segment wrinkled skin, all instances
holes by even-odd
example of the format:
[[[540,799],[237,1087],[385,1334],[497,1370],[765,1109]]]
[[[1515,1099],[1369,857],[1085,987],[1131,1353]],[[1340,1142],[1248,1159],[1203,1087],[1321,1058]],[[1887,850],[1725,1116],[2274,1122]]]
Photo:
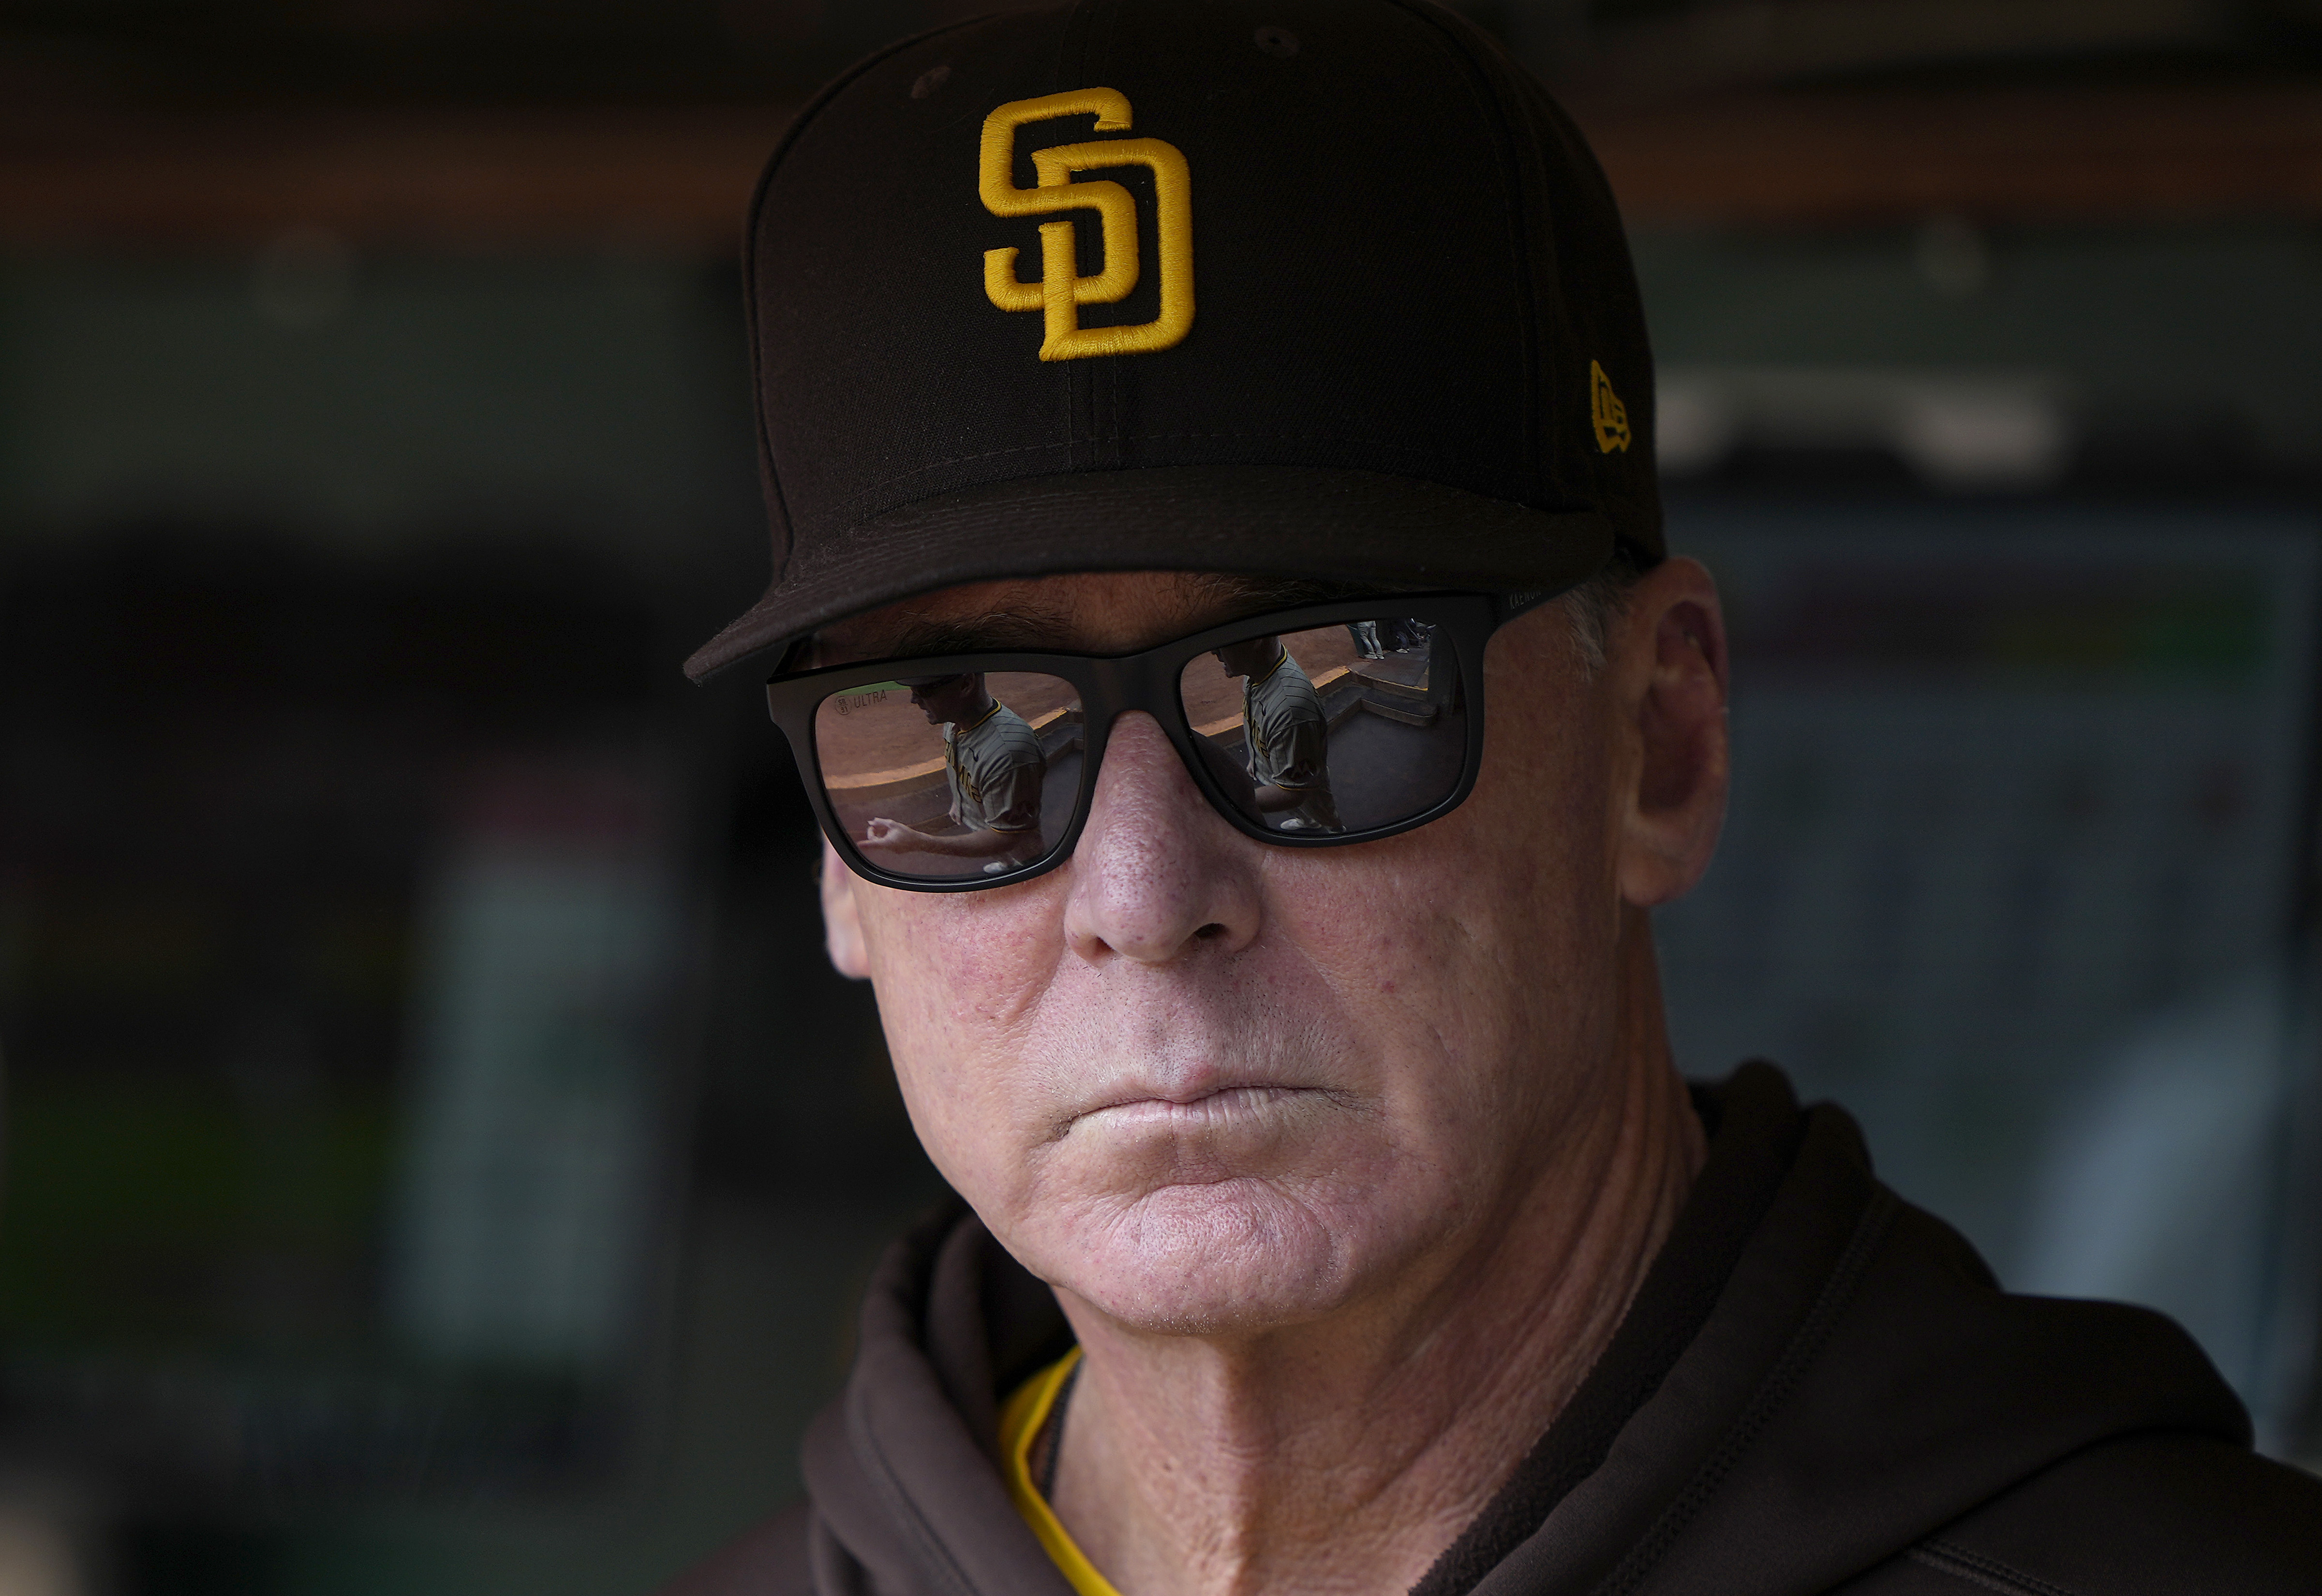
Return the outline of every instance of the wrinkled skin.
[[[1668,1060],[1645,910],[1689,889],[1709,862],[1725,798],[1725,653],[1714,586],[1682,559],[1646,574],[1609,630],[1604,669],[1589,670],[1564,608],[1547,605],[1501,630],[1486,652],[1486,748],[1473,796],[1448,817],[1399,836],[1330,851],[1275,848],[1239,834],[1207,806],[1156,724],[1134,714],[1116,726],[1074,857],[1037,880],[975,893],[919,894],[872,887],[826,858],[824,899],[834,962],[873,981],[906,1104],[930,1156],[1011,1253],[1057,1290],[1090,1360],[1067,1434],[1056,1506],[1099,1565],[1140,1596],[1166,1590],[1406,1589],[1547,1423],[1610,1332],[1699,1163],[1701,1137]],[[882,658],[918,625],[1001,616],[992,642],[1123,652],[1221,622],[1237,611],[1218,583],[1144,572],[981,585],[895,606],[826,634],[822,659]]]

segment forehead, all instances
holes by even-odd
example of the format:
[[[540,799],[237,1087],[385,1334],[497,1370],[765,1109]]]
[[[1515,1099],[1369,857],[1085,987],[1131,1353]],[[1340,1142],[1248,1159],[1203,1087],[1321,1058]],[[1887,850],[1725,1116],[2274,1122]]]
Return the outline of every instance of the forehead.
[[[1036,649],[1106,653],[1132,652],[1239,617],[1374,590],[1343,583],[1206,572],[1116,572],[1072,574],[962,585],[892,604],[825,628],[814,640],[817,664],[998,649]]]

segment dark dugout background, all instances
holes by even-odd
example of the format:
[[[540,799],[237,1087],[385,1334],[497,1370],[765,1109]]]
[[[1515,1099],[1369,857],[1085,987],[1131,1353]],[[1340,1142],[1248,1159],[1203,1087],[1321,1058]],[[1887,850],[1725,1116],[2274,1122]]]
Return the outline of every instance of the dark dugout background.
[[[0,1596],[643,1591],[791,1494],[798,1427],[844,1373],[851,1305],[881,1241],[937,1190],[894,1098],[869,999],[822,963],[809,880],[815,840],[786,758],[748,689],[690,690],[675,665],[764,579],[733,251],[743,200],[792,105],[868,47],[970,8],[898,0],[556,5],[347,0],[320,6],[23,4],[0,7],[0,1020],[8,1103],[0,1199]],[[1760,1049],[1861,1109],[1892,1178],[1965,1223],[2012,1281],[2152,1299],[2188,1316],[2285,1456],[2314,1456],[2314,1043],[2306,995],[2317,487],[2322,475],[2322,23],[2306,5],[2124,8],[2109,1],[1509,4],[1469,8],[1567,93],[1628,210],[1660,357],[1673,544],[1709,557],[1733,599],[1742,752],[1729,845],[1698,898],[1663,918],[1680,1063],[1710,1074]]]

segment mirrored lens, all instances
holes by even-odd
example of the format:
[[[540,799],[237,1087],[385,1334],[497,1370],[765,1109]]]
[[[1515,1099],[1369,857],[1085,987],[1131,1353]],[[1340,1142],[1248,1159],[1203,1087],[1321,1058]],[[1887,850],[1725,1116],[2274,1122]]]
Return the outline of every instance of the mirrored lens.
[[[1181,700],[1207,763],[1236,803],[1274,831],[1330,834],[1367,831],[1408,820],[1442,801],[1458,783],[1467,742],[1458,668],[1449,634],[1412,617],[1384,617],[1286,634],[1259,634],[1195,658],[1181,673]]]
[[[1052,850],[1070,821],[1083,764],[1083,712],[1077,691],[1061,679],[1042,674],[996,672],[899,679],[834,693],[818,707],[814,727],[822,778],[834,815],[866,862],[891,873],[933,880],[1001,875],[1038,861]]]

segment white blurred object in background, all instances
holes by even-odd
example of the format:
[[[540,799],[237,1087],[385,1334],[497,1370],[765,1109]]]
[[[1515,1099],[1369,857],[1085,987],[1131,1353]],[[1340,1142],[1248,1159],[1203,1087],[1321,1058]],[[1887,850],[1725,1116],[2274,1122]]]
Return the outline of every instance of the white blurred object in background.
[[[2067,475],[2076,441],[2065,384],[2044,373],[1751,367],[1678,367],[1663,373],[1658,384],[1657,446],[1663,471],[1679,477],[1714,471],[1738,448],[1881,451],[1894,457],[1930,487],[1955,492],[2017,492],[2052,486]]]

